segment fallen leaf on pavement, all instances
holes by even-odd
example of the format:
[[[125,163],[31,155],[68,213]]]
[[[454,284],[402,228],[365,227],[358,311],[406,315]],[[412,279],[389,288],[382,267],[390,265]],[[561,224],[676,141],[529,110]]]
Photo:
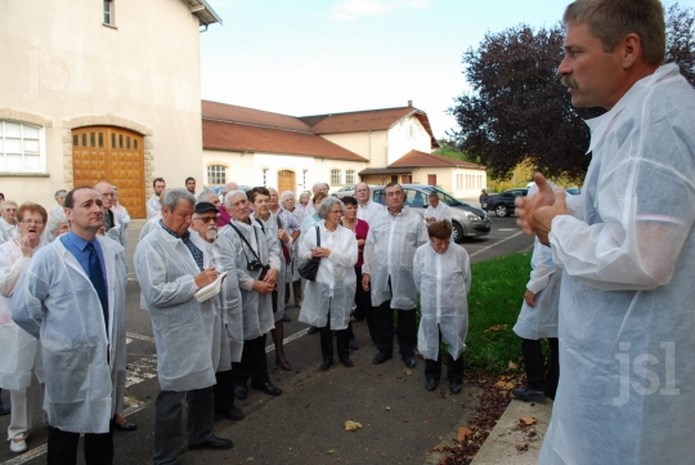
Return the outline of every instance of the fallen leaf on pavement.
[[[533,425],[537,423],[537,421],[534,417],[528,416],[523,416],[519,418],[519,422],[522,427],[525,427]]]
[[[355,431],[362,428],[362,424],[358,422],[357,422],[349,420],[345,421],[344,427],[345,431]]]
[[[457,440],[459,443],[463,443],[473,432],[472,430],[466,427],[459,427],[457,431]]]

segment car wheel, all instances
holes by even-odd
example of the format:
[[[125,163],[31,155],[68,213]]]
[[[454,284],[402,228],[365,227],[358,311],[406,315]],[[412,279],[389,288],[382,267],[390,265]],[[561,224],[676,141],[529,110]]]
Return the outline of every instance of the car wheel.
[[[499,205],[495,207],[495,214],[499,217],[505,217],[509,215],[509,211],[506,205]]]
[[[461,243],[463,240],[465,233],[464,228],[458,222],[454,221],[452,223],[452,237],[455,243]]]

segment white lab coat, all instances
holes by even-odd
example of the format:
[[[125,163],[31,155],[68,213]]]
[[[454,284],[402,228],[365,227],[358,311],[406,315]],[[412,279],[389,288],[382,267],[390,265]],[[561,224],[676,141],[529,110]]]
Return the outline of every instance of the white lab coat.
[[[147,217],[149,219],[160,213],[161,213],[161,203],[159,197],[155,195],[151,196],[146,203]]]
[[[532,340],[538,340],[542,338],[558,338],[558,310],[561,278],[562,272],[552,260],[552,252],[550,248],[544,245],[536,238],[531,259],[531,266],[532,270],[526,288],[536,295],[535,306],[531,307],[523,300],[521,310],[513,330],[521,338]]]
[[[320,233],[321,246],[331,250],[329,257],[321,258],[320,263],[315,281],[306,281],[303,302],[298,320],[315,327],[325,327],[328,322],[327,316],[330,310],[330,327],[333,331],[346,329],[350,320],[351,312],[354,302],[356,284],[354,266],[357,261],[357,242],[353,232],[339,224],[334,232],[327,230],[323,222],[318,226]],[[310,260],[313,249],[317,246],[316,227],[308,229],[301,241],[299,251],[300,261]]]
[[[358,204],[357,214],[357,218],[365,221],[369,224],[370,228],[377,217],[389,214],[388,213],[386,207],[382,205],[371,200],[369,200],[363,205]]]
[[[230,224],[232,224],[241,232],[258,255],[262,264],[269,264],[271,268],[278,269],[280,265],[279,246],[276,237],[265,235],[257,222],[248,224],[233,220],[229,225],[223,227],[219,232],[217,243],[219,247],[219,264],[225,269],[235,266],[237,273],[238,285],[241,292],[243,328],[243,340],[253,340],[267,333],[276,326],[272,307],[271,294],[260,294],[252,290],[253,284],[260,275],[261,270],[249,271],[247,267],[248,262],[255,260],[254,254],[242,240]]]
[[[109,319],[107,332],[98,295],[89,278],[75,257],[63,244],[61,240],[55,240],[36,253],[14,293],[11,304],[14,321],[29,333],[40,338],[45,381],[44,408],[51,426],[64,431],[86,433],[107,433],[111,419],[116,411],[118,379],[125,375],[125,291],[127,278],[122,246],[107,237],[97,237],[102,250],[108,287]]]
[[[418,334],[418,351],[427,359],[438,360],[440,344],[439,334],[441,330],[442,339],[447,345],[449,353],[454,360],[458,359],[466,348],[465,341],[468,329],[468,294],[471,283],[470,261],[468,254],[463,247],[452,243],[443,254],[436,253],[429,242],[418,247],[413,260],[414,278],[415,286],[420,296],[421,317]]]
[[[38,339],[16,325],[12,319],[10,304],[10,300],[20,279],[29,266],[31,258],[22,256],[21,248],[15,240],[9,240],[0,246],[0,348],[0,387],[10,390],[21,390],[29,387],[32,378],[37,357]],[[46,243],[41,242],[34,252],[35,252]]]
[[[574,216],[563,215],[553,219],[550,240],[554,262],[564,269],[560,294],[559,329],[561,375],[550,424],[538,464],[626,465],[681,464],[692,463],[695,451],[692,433],[695,422],[695,297],[695,233],[695,90],[680,76],[675,65],[669,63],[635,84],[608,113],[590,121],[592,158]]]
[[[428,241],[426,227],[420,216],[404,206],[401,212],[394,216],[385,209],[384,214],[376,216],[369,229],[364,248],[364,262],[362,272],[370,274],[371,301],[373,306],[378,306],[387,300],[391,299],[390,307],[395,309],[408,310],[414,309],[416,305],[416,290],[413,278],[413,258],[417,248]],[[389,276],[391,280],[391,288],[389,288]]]
[[[0,244],[5,242],[12,238],[14,238],[17,234],[17,225],[10,225],[4,218],[0,217]]]
[[[276,301],[277,305],[274,309],[274,315],[275,321],[279,321],[283,317],[284,313],[285,285],[289,281],[288,276],[288,267],[283,254],[280,240],[277,236],[277,233],[280,228],[278,224],[278,215],[271,212],[267,221],[257,218],[253,212],[250,216],[252,221],[257,224],[262,225],[261,229],[269,236],[275,240],[278,252],[279,266],[276,284]],[[283,229],[287,229],[282,217],[280,217],[280,224]],[[291,247],[292,244],[287,245]]]
[[[195,276],[201,272],[189,250],[183,241],[159,227],[147,234],[135,249],[134,266],[146,306],[150,313],[157,354],[157,372],[161,390],[179,392],[205,388],[215,384],[212,348],[214,313],[212,299],[201,304],[193,297],[196,291]]]
[[[430,205],[425,209],[423,216],[424,218],[433,217],[438,221],[447,220],[451,221],[452,220],[450,207],[444,203],[440,200],[436,208],[435,208]]]

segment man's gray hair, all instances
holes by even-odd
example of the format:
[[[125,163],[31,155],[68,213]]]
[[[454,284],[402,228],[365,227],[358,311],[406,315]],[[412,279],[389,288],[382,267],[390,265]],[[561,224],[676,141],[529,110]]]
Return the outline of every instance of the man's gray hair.
[[[242,195],[245,199],[246,197],[246,193],[245,193],[241,190],[238,189],[227,192],[224,199],[224,203],[225,207],[231,207],[231,200],[238,195]]]
[[[195,197],[188,190],[184,188],[173,188],[165,190],[162,196],[162,206],[168,208],[169,211],[173,211],[180,200],[184,200],[188,201],[191,205],[195,205],[196,201]]]
[[[283,191],[281,195],[280,196],[280,201],[281,203],[290,198],[296,198],[294,192],[287,190],[288,191]]]
[[[214,199],[219,200],[219,198],[215,191],[207,188],[197,195],[197,202],[209,201],[210,199],[214,197]],[[215,202],[211,202],[209,203],[213,203]]]
[[[321,219],[326,219],[327,215],[331,211],[332,206],[336,205],[340,205],[341,211],[341,215],[344,211],[344,206],[341,200],[335,197],[328,197],[322,201],[318,207],[317,213]]]

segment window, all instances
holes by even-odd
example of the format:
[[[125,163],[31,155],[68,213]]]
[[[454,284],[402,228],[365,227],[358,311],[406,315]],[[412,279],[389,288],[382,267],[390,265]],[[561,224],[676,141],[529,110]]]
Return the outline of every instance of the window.
[[[114,10],[114,0],[103,0],[103,24],[113,26],[115,25]]]
[[[355,184],[355,171],[353,170],[346,170],[345,177],[345,184],[346,184],[350,185]]]
[[[45,162],[44,129],[40,126],[8,120],[0,120],[0,172],[27,173],[46,172]]]
[[[330,173],[330,177],[331,181],[330,180],[331,185],[340,185],[341,183],[341,170],[339,169],[332,169]]]
[[[222,185],[226,184],[226,167],[223,165],[209,165],[207,168],[207,184],[212,185]]]

